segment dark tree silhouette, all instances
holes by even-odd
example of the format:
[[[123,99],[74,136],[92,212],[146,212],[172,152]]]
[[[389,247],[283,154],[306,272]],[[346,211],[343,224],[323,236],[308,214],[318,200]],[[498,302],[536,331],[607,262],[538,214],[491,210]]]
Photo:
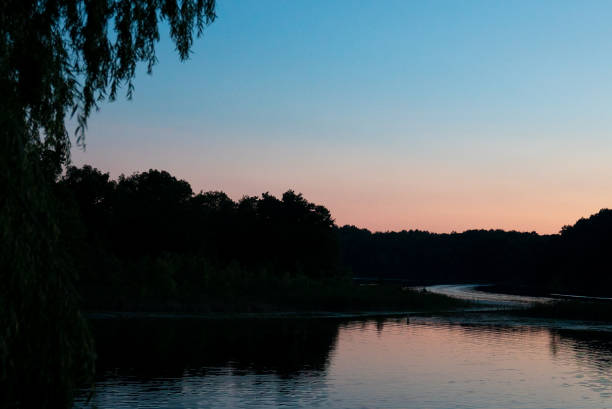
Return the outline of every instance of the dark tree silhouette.
[[[82,169],[70,167],[57,186],[66,203],[72,203],[76,210],[64,214],[63,224],[65,229],[71,229],[70,237],[86,237],[68,243],[77,257],[81,274],[80,283],[98,286],[110,282],[119,287],[147,288],[155,284],[151,274],[157,274],[160,263],[167,266],[199,258],[220,269],[225,269],[233,263],[249,274],[264,270],[273,275],[292,274],[315,278],[332,277],[339,274],[337,237],[333,220],[327,209],[309,202],[300,194],[288,190],[280,199],[266,193],[260,197],[243,197],[237,204],[223,192],[202,192],[194,195],[190,186],[186,181],[176,179],[165,171],[151,170],[110,181],[108,175],[85,165]],[[166,272],[166,278],[156,283],[177,287],[195,289],[206,273],[202,267],[193,269],[182,266]],[[117,264],[104,265],[101,259],[117,261],[121,267],[117,268]],[[114,271],[122,271],[122,277],[112,277]],[[158,288],[151,292],[162,295],[164,288]],[[80,216],[79,220],[73,220],[72,213]]]
[[[541,236],[535,233],[522,233],[513,231],[491,230],[470,230],[462,233],[438,234],[416,230],[396,232],[376,233],[350,226],[345,226],[339,229],[340,241],[342,245],[343,263],[349,267],[356,276],[365,277],[402,279],[415,284],[462,282],[491,282],[510,281],[517,282],[522,279],[533,278],[534,266],[543,259],[549,236]]]
[[[612,210],[603,209],[596,214],[579,220],[573,225],[564,227],[559,234],[551,235],[495,230],[472,230],[461,233],[440,234],[418,231],[375,233],[352,226],[343,226],[339,231],[343,264],[357,276],[378,279],[399,279],[416,284],[463,282],[499,283],[495,290],[541,294],[556,293],[612,296],[612,273],[610,265],[610,255],[612,251]]]
[[[536,293],[567,292],[585,294],[609,294],[610,278],[608,260],[612,238],[612,211],[606,210],[564,228],[558,236],[497,230],[471,230],[460,233],[440,234],[414,230],[397,232],[375,233],[352,226],[337,227],[327,209],[309,202],[300,194],[287,190],[280,199],[266,192],[259,197],[244,197],[236,203],[223,192],[201,192],[195,195],[186,181],[178,180],[167,173],[154,170],[110,181],[107,175],[85,165],[82,169],[70,168],[57,187],[65,196],[64,204],[75,203],[78,210],[65,212],[65,229],[71,229],[70,237],[77,238],[67,245],[77,257],[81,288],[86,284],[94,287],[93,294],[100,294],[100,286],[111,285],[116,293],[126,290],[132,300],[144,294],[184,299],[187,294],[210,300],[210,294],[244,288],[246,292],[267,292],[262,286],[274,286],[286,276],[316,280],[342,276],[347,273],[370,280],[398,280],[415,285],[457,282],[477,282],[496,283],[501,290]],[[79,221],[67,215],[81,215]]]
[[[556,283],[558,287],[558,292],[567,292],[569,288],[575,293],[608,296],[612,294],[612,266],[610,258],[612,251],[612,210],[604,209],[586,219],[582,218],[572,226],[564,226],[554,252],[555,267],[558,271],[558,278]]]
[[[167,23],[181,59],[187,59],[194,38],[215,18],[215,0],[56,0],[5,0],[0,3],[0,149],[0,337],[0,406],[69,407],[75,381],[92,372],[93,352],[87,329],[76,306],[71,255],[66,252],[59,219],[64,208],[54,195],[52,184],[69,158],[70,139],[64,120],[72,115],[77,119],[77,142],[82,144],[88,116],[105,99],[114,99],[120,87],[126,86],[128,98],[132,95],[135,70],[138,63],[145,63],[150,73],[156,61],[155,48],[161,21]]]

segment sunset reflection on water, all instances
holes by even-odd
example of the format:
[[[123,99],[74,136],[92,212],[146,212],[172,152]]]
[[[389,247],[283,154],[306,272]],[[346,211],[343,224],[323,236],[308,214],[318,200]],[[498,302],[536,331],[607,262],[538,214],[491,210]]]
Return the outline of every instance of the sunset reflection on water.
[[[533,326],[469,324],[456,319],[416,317],[359,321],[327,319],[289,319],[240,321],[233,324],[203,321],[166,320],[126,324],[115,336],[100,339],[100,370],[94,402],[101,408],[139,407],[160,408],[189,407],[279,407],[484,408],[599,408],[612,406],[612,375],[610,370],[612,353],[612,334]],[[160,343],[148,331],[174,334]],[[143,341],[144,335],[155,347],[138,347]],[[118,358],[111,358],[119,348],[124,349]],[[104,322],[106,333],[113,322]],[[184,343],[186,334],[191,334],[190,342]]]

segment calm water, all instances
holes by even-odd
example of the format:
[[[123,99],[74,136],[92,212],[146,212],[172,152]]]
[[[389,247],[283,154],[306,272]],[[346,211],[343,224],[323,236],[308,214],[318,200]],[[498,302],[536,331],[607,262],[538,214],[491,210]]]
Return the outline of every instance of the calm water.
[[[445,317],[426,317],[356,321],[327,318],[307,319],[192,320],[168,319],[95,320],[99,354],[99,376],[94,403],[101,408],[239,408],[280,407],[370,408],[612,408],[612,332],[569,329],[572,325],[541,322],[528,324],[493,314],[485,315],[468,314]],[[83,396],[75,406],[83,407]]]

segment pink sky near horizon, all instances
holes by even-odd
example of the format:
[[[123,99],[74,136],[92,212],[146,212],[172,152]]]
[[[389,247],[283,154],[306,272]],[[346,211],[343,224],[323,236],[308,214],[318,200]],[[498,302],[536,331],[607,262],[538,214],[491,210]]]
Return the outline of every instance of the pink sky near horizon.
[[[446,232],[477,228],[557,233],[562,227],[612,205],[612,40],[612,2],[532,1],[411,2],[391,0],[382,6],[376,2],[362,3],[312,1],[270,2],[218,2],[218,18],[195,43],[190,60],[182,64],[165,29],[156,51],[160,61],[149,77],[142,66],[137,71],[134,100],[100,104],[102,109],[91,116],[87,134],[87,151],[73,149],[74,164],[90,164],[116,176],[160,168],[190,182],[194,191],[223,190],[234,199],[266,192],[278,195],[291,188],[311,201],[328,207],[339,225],[351,224],[377,231],[412,229]]]
[[[400,142],[389,149],[385,147],[375,149],[365,145],[321,147],[319,143],[288,146],[279,141],[236,140],[221,144],[209,144],[203,140],[184,138],[191,142],[166,146],[150,135],[148,141],[129,133],[120,146],[105,144],[105,133],[121,132],[111,126],[100,127],[92,123],[85,151],[73,148],[73,160],[76,165],[89,164],[110,173],[112,177],[150,169],[162,169],[190,183],[194,191],[223,190],[236,201],[244,195],[259,195],[264,192],[280,195],[289,188],[302,193],[308,200],[328,207],[338,225],[350,224],[376,231],[393,231],[417,229],[440,233],[473,229],[495,229],[533,231],[543,234],[557,233],[564,226],[612,205],[612,161],[607,161],[607,150],[580,149],[580,141],[576,140],[547,158],[517,148],[512,152],[498,147],[499,142],[476,141],[461,151],[455,146],[443,146],[428,152],[420,152]]]

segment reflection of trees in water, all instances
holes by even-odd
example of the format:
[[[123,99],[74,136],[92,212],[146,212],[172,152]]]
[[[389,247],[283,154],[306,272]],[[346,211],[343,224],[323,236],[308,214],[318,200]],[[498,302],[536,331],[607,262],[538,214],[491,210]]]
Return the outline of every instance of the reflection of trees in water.
[[[339,326],[339,329],[350,332],[375,330],[378,336],[381,336],[385,330],[389,325],[396,326],[408,325],[410,321],[408,317],[404,315],[393,317],[380,317],[358,318],[353,318],[343,323]]]
[[[570,360],[576,364],[579,369],[576,375],[579,384],[592,390],[607,398],[612,396],[612,387],[610,371],[612,367],[612,333],[601,331],[552,330],[550,330],[550,351],[555,359],[564,360]]]
[[[548,333],[548,329],[530,326],[490,324],[482,324],[475,322],[468,323],[447,321],[448,322],[439,322],[433,325],[460,332],[463,336],[479,342],[494,342],[503,344],[520,340],[526,339],[527,337],[540,335]]]
[[[612,367],[612,333],[601,331],[552,330],[550,333],[550,349],[553,356],[559,356],[562,351],[566,351],[571,352],[574,359],[580,364],[586,365],[595,370],[608,372]]]
[[[516,341],[522,343],[531,336],[544,336],[549,338],[549,349],[553,359],[563,364],[567,364],[576,369],[571,373],[565,372],[559,373],[560,379],[566,377],[564,382],[576,383],[598,393],[604,397],[612,397],[612,380],[611,376],[612,364],[612,333],[603,331],[592,331],[561,329],[553,329],[540,327],[511,325],[490,325],[455,323],[441,324],[449,328],[460,330],[463,335],[482,342],[493,342],[509,344]]]
[[[534,334],[539,334],[547,331],[546,329],[534,327],[524,326],[483,325],[477,324],[457,324],[465,334],[469,336],[478,336],[479,338],[496,337],[514,338],[515,337],[523,337]]]
[[[570,359],[579,365],[585,365],[594,370],[609,371],[612,367],[612,333],[604,331],[594,331],[553,329],[531,326],[466,324],[462,323],[446,324],[453,328],[459,328],[467,336],[481,340],[496,340],[504,342],[510,342],[514,339],[519,339],[530,335],[547,334],[550,340],[549,344],[550,352],[554,357]]]
[[[97,363],[99,375],[133,375],[146,379],[161,377],[179,378],[187,374],[206,374],[213,368],[226,368],[236,375],[255,373],[274,373],[283,378],[290,378],[304,371],[324,373],[327,369],[331,355],[336,346],[339,329],[359,329],[374,328],[380,336],[385,330],[387,324],[408,323],[404,318],[387,320],[284,319],[204,320],[181,319],[117,320],[94,320],[94,330],[99,358]],[[442,327],[458,331],[465,336],[483,342],[493,342],[507,344],[536,335],[548,335],[551,354],[558,359],[573,361],[583,368],[607,374],[612,368],[612,333],[549,329],[529,326],[471,324],[444,322],[424,325]]]
[[[125,320],[100,320],[93,323],[98,355],[97,367],[99,375],[133,375],[147,379],[157,377],[180,377],[186,374],[206,374],[210,367],[229,367],[234,374],[272,372],[282,377],[290,377],[302,371],[323,371],[327,368],[330,354],[335,347],[339,326],[343,323],[337,320],[288,319],[201,320],[189,319],[129,319]]]
[[[612,367],[612,333],[604,331],[591,331],[563,329],[553,329],[541,327],[522,325],[511,325],[487,324],[456,322],[441,322],[434,325],[460,331],[464,336],[481,341],[492,341],[506,343],[516,340],[524,339],[529,336],[542,335],[548,336],[550,352],[555,357],[559,359],[570,359],[577,364],[584,365],[596,370],[609,371]]]

